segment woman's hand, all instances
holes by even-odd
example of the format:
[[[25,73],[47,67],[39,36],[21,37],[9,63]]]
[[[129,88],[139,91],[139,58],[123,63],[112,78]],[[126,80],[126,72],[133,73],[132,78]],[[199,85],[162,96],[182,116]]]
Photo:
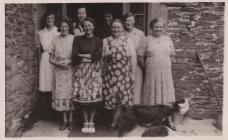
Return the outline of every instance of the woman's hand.
[[[174,56],[171,56],[171,59],[172,63],[176,63],[176,60]]]
[[[137,59],[138,59],[138,63],[143,71],[144,71],[145,67],[145,61],[143,57],[144,56],[138,56]]]
[[[92,58],[92,55],[90,54],[79,54],[77,55],[83,58]]]
[[[80,61],[85,63],[92,62],[92,60],[90,59],[84,58]]]

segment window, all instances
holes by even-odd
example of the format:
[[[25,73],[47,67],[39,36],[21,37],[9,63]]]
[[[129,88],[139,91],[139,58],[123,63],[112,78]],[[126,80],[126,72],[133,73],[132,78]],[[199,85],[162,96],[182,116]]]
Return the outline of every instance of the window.
[[[127,4],[123,4],[125,5],[124,8],[125,8],[124,10],[124,14],[128,12],[131,12],[135,14],[135,21],[136,19],[135,27],[143,31],[144,31],[145,34],[147,34],[147,4],[145,3],[129,3]]]

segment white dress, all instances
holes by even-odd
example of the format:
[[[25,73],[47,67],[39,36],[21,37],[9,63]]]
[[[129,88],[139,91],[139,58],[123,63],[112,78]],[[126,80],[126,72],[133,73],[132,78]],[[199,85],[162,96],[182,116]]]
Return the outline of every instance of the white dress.
[[[137,63],[134,65],[137,65],[136,68],[134,76],[135,74],[134,94],[135,96],[134,100],[134,104],[141,104],[142,89],[143,79],[143,73],[141,68],[137,62],[138,61],[134,62]],[[137,53],[140,48],[144,48],[144,44],[145,36],[143,32],[142,31],[135,28],[132,28],[134,29],[130,32],[125,31],[125,35],[133,40],[134,46]],[[136,56],[137,58],[137,55]]]
[[[59,35],[59,32],[57,31],[57,27],[54,27],[50,30],[49,30],[46,28],[43,29],[38,32],[39,41],[41,45],[43,51],[41,55],[39,71],[39,91],[44,92],[51,92],[52,90],[52,83],[53,81],[52,76],[53,78],[52,70],[53,72],[52,66],[49,61],[49,53],[48,53],[50,49],[50,45],[52,41],[55,36]]]

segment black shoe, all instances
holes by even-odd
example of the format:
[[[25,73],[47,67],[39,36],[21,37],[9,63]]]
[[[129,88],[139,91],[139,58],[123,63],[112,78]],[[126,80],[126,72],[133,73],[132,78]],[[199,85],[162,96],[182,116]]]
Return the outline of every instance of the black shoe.
[[[62,124],[59,128],[60,131],[62,131],[66,129],[67,125],[67,123],[62,123]]]
[[[68,130],[73,130],[74,127],[74,123],[73,122],[69,122]]]
[[[115,126],[110,126],[108,129],[108,131],[113,131],[117,130],[117,127]]]

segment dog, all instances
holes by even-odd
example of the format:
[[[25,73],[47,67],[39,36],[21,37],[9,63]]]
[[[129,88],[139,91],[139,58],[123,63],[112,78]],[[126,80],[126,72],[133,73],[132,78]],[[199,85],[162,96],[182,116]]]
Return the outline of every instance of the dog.
[[[114,117],[112,124],[112,126],[116,126],[118,130],[118,136],[121,137],[125,134],[123,133],[129,132],[134,129],[135,125],[141,125],[145,127],[158,126],[167,126],[173,130],[177,130],[176,129],[173,123],[173,114],[178,112],[182,114],[183,115],[188,111],[189,107],[188,99],[181,99],[169,105],[160,105],[162,104],[154,105],[135,105],[131,106],[123,105],[119,105],[115,112]]]

